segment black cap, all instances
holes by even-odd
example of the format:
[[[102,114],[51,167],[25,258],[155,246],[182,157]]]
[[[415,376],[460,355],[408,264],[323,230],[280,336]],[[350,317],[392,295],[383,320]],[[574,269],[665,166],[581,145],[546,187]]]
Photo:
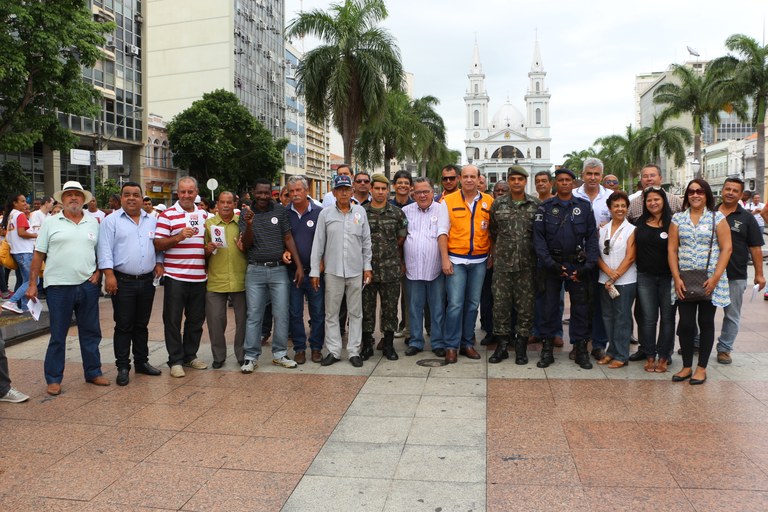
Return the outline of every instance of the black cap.
[[[555,170],[555,177],[560,174],[565,174],[569,175],[572,179],[576,179],[575,173],[569,169],[565,168],[566,167],[562,167],[560,168]]]

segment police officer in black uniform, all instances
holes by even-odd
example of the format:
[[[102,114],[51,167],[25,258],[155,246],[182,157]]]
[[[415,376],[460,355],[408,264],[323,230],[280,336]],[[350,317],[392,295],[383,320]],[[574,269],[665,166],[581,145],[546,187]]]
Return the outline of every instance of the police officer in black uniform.
[[[554,362],[553,347],[558,325],[561,320],[559,308],[559,296],[562,283],[565,282],[565,288],[569,293],[571,303],[569,333],[576,363],[583,369],[592,369],[587,345],[590,334],[590,293],[591,273],[596,271],[599,254],[597,229],[590,202],[574,196],[571,192],[575,175],[570,169],[561,168],[555,171],[557,195],[544,201],[539,207],[535,217],[533,239],[540,272],[540,285],[544,290],[545,298],[541,334],[543,346],[538,367],[545,368]]]

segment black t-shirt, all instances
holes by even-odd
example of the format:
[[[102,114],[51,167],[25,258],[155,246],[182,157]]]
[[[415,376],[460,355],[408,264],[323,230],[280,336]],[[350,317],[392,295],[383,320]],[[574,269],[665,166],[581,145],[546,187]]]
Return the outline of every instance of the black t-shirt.
[[[756,220],[754,216],[738,204],[737,209],[725,218],[731,229],[731,235],[733,251],[726,270],[728,279],[739,280],[747,279],[748,275],[747,272],[748,256],[750,247],[760,247],[764,245],[763,238]]]
[[[637,224],[635,233],[636,255],[636,265],[637,271],[657,276],[666,276],[671,275],[668,262],[667,254],[668,234],[663,227],[653,227],[646,224],[647,223]]]

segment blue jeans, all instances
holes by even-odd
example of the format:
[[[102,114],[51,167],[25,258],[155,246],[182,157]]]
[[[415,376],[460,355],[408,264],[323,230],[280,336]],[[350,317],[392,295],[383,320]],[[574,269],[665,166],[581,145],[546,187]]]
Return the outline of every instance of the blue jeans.
[[[595,277],[593,279],[593,288],[591,333],[592,349],[606,349],[608,342],[607,328],[604,324],[600,288],[604,286],[598,282],[600,272],[596,269],[592,272]],[[631,328],[631,319],[630,321],[630,330]]]
[[[429,307],[431,321],[430,326],[430,343],[432,350],[439,348],[445,348],[444,328],[445,316],[445,302],[446,298],[445,285],[445,278],[442,273],[437,278],[431,281],[406,279],[408,289],[407,293],[409,300],[409,317],[410,337],[409,346],[420,349],[424,349],[424,308],[426,303]]]
[[[13,296],[8,300],[11,302],[15,302],[21,307],[23,311],[27,311],[28,309],[24,296],[28,288],[31,263],[33,254],[31,253],[21,253],[17,254],[13,254],[13,258],[17,262],[18,268],[21,274],[21,279],[22,283],[18,286]]]
[[[324,339],[324,319],[325,315],[323,278],[321,278],[319,291],[315,291],[311,285],[311,281],[308,270],[300,287],[290,284],[290,320],[289,331],[295,352],[302,352],[306,350],[306,343],[307,339],[304,321],[304,301],[306,296],[310,319],[310,332],[309,341],[311,350],[322,350]],[[289,271],[289,279],[293,282],[295,271]]]
[[[747,287],[747,282],[745,278],[744,280],[729,280],[729,285],[730,305],[724,308],[724,317],[721,331],[716,348],[717,352],[731,352],[739,329],[740,319],[744,293]]]
[[[607,353],[612,358],[622,362],[627,362],[629,357],[630,337],[632,333],[632,305],[634,301],[636,292],[636,282],[624,285],[615,285],[620,294],[617,298],[611,299],[603,284],[599,292],[603,321],[609,342]]]
[[[261,334],[264,311],[267,302],[271,301],[275,327],[271,343],[273,359],[279,359],[287,354],[287,342],[289,323],[289,298],[291,283],[286,266],[268,267],[249,264],[247,269],[245,282],[246,288],[247,317],[245,339],[245,360],[257,360],[261,354]]]
[[[638,337],[640,345],[640,349],[648,357],[662,357],[669,360],[674,346],[676,312],[671,300],[671,276],[658,276],[638,271],[637,278],[637,299],[636,310],[638,322]],[[659,325],[657,338],[657,322]]]
[[[88,281],[78,285],[47,286],[46,291],[47,303],[49,311],[51,336],[49,342],[44,363],[45,378],[47,383],[61,383],[65,366],[66,337],[69,329],[73,312],[75,313],[85,380],[89,380],[102,375],[99,346],[101,339],[98,302],[100,294],[100,287]]]
[[[486,268],[486,262],[471,264],[453,264],[454,274],[446,276],[446,283],[447,305],[444,328],[445,338],[445,347],[455,349],[472,346],[480,299]]]

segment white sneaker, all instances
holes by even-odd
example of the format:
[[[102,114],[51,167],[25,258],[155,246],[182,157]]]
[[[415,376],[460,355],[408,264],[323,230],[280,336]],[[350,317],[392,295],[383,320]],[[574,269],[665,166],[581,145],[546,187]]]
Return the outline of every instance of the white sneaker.
[[[184,366],[198,370],[203,370],[208,368],[207,364],[201,360],[197,358],[194,359],[184,364]]]
[[[394,333],[394,338],[404,338],[407,332],[405,329],[401,329],[403,330],[399,330]]]
[[[244,363],[241,367],[241,372],[245,374],[249,374],[254,372],[255,369],[258,365],[256,361],[246,359]]]
[[[170,373],[172,377],[179,378],[185,377],[185,372],[182,366],[183,365],[172,365],[171,368]]]
[[[273,359],[272,364],[277,366],[281,366],[285,368],[295,368],[298,366],[296,362],[290,359],[286,356],[284,356],[279,359]]]
[[[13,388],[11,388],[4,396],[0,397],[0,402],[20,403],[28,400],[30,397],[21,392]]]
[[[15,302],[7,301],[2,304],[2,309],[4,309],[18,314],[22,314],[23,313],[22,309],[17,306]]]

